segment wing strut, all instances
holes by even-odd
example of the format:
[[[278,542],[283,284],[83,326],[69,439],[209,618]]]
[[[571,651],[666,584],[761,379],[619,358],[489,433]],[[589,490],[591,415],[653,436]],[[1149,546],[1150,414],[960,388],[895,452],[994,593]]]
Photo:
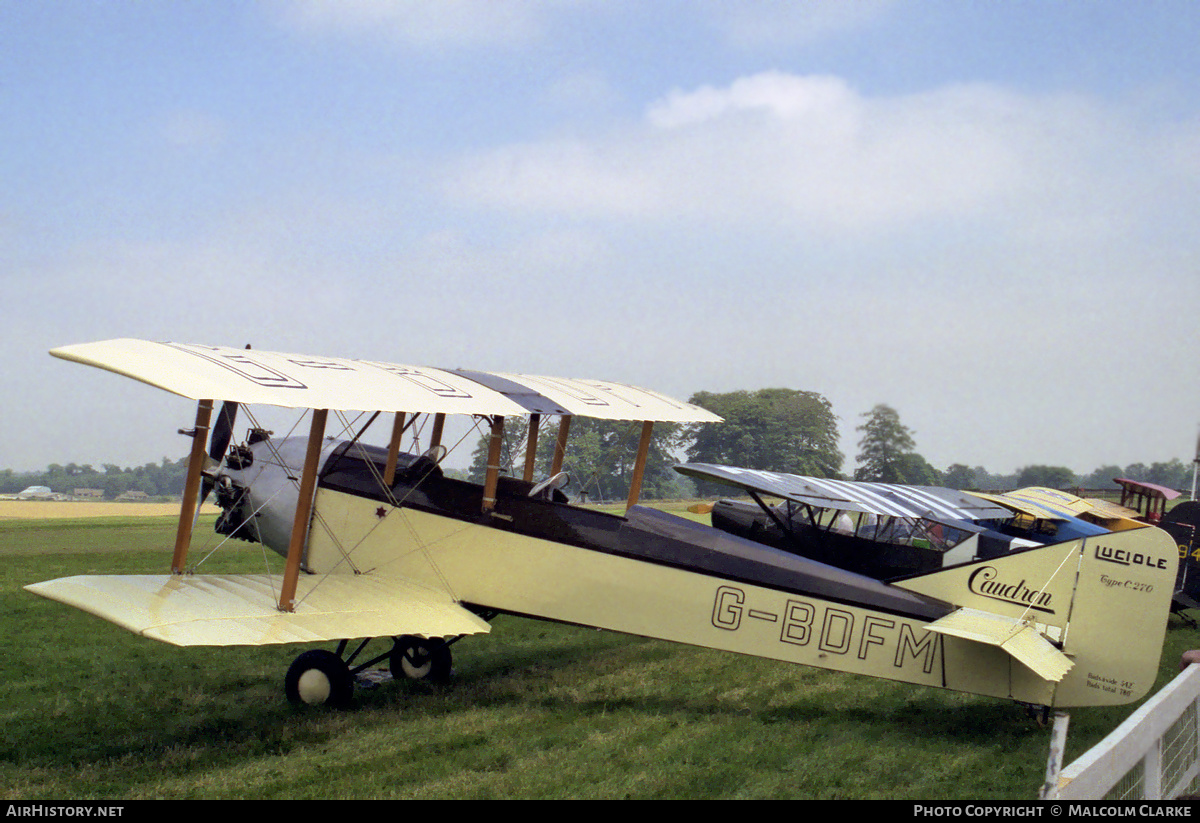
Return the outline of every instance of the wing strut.
[[[653,421],[643,421],[640,440],[632,478],[627,507],[631,508],[637,503],[639,496],[650,444],[653,426]]]
[[[496,492],[498,484],[500,456],[503,436],[504,417],[498,415],[491,418],[491,431],[483,495],[482,508],[485,513],[490,512],[495,508],[496,500]]]
[[[750,496],[764,512],[775,524],[780,529],[782,534],[788,535],[792,533],[791,529],[779,516],[775,509],[767,504],[758,492],[747,488],[745,489]]]
[[[187,473],[172,563],[172,574],[182,574],[186,564],[187,555],[190,544],[201,482],[201,475],[206,455],[206,446],[213,404],[212,399],[203,399],[198,402],[195,427],[192,433],[193,440],[189,458]]]
[[[294,611],[295,599],[301,561],[313,505],[321,446],[328,414],[327,409],[313,409],[313,413],[299,493],[289,545],[284,577],[280,593],[279,610],[289,612]]]
[[[435,448],[441,444],[446,417],[446,413],[435,413],[434,419],[434,423],[430,441],[430,448]]]
[[[560,418],[560,423],[549,476],[553,477],[561,471],[565,456],[572,417],[564,414]]]
[[[399,448],[402,437],[405,430],[405,412],[396,412],[394,419],[392,433],[389,444],[384,476],[384,482],[390,489],[395,479],[395,473],[398,460]]]
[[[526,450],[526,458],[523,478],[527,482],[532,482],[534,476],[536,464],[536,453],[538,437],[538,431],[541,415],[538,413],[532,413],[529,417],[529,429]]]

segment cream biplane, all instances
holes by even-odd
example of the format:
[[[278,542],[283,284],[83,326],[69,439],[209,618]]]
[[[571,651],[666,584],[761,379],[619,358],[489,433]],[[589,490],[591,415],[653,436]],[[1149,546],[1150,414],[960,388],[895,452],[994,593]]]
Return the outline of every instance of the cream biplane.
[[[346,704],[354,691],[357,650],[347,655],[351,639],[392,638],[389,666],[397,676],[436,677],[449,673],[451,642],[487,631],[496,615],[511,614],[594,627],[801,664],[1055,707],[1121,704],[1141,698],[1155,681],[1176,564],[1175,546],[1160,530],[1147,528],[1076,539],[947,567],[887,584],[636,504],[653,424],[717,422],[711,412],[647,391],[614,383],[421,368],[385,363],[202,346],[118,340],[55,349],[53,355],[126,375],[198,402],[186,490],[170,574],[69,577],[28,586],[40,595],[72,605],[148,637],[183,646],[338,642],[337,651],[312,650],[298,656],[285,677],[285,692],[294,702]],[[577,415],[641,422],[641,441],[627,508],[622,516],[571,504],[563,489],[562,454],[570,421]],[[216,530],[229,538],[258,542],[287,558],[279,575],[198,574],[187,562],[197,501],[211,493],[222,510]],[[490,453],[482,485],[446,476],[437,429],[448,414],[472,415],[486,423]],[[233,417],[245,403],[311,410],[308,437],[281,437],[254,426],[243,442],[232,443]],[[365,445],[360,437],[325,439],[328,416],[351,410],[393,415],[388,447]],[[506,421],[527,416],[531,423],[524,471],[505,476],[499,464]],[[535,440],[542,421],[560,418],[554,465],[546,478],[533,477]],[[435,443],[418,454],[400,453],[401,434],[417,415],[432,417]]]

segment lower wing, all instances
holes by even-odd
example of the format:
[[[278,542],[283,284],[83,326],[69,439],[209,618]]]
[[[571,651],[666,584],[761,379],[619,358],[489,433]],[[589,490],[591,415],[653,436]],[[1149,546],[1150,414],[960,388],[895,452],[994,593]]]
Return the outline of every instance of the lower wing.
[[[297,590],[295,611],[287,612],[277,609],[277,579],[266,575],[116,575],[68,577],[25,586],[35,594],[76,607],[143,636],[181,646],[265,645],[404,635],[442,637],[489,632],[490,624],[454,601],[449,594],[385,576],[335,574],[302,576]]]

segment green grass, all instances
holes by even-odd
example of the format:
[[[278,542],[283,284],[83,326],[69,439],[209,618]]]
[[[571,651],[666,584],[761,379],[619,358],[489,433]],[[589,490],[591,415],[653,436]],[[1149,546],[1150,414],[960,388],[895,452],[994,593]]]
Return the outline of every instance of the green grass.
[[[0,664],[0,795],[6,799],[276,798],[763,798],[1032,799],[1043,781],[1049,736],[1013,704],[579,628],[501,617],[490,635],[467,639],[454,646],[456,675],[444,688],[400,681],[358,693],[352,710],[293,709],[282,697],[283,672],[303,647],[180,649],[143,639],[72,609],[29,595],[21,585],[70,573],[165,572],[173,542],[174,520],[0,523],[0,606],[7,642]],[[1075,758],[1132,712],[1131,706],[1073,711],[1067,755]],[[1159,686],[1174,676],[1181,651],[1200,644],[1200,634],[1171,620]],[[219,558],[221,570],[261,569],[260,548],[243,544]]]

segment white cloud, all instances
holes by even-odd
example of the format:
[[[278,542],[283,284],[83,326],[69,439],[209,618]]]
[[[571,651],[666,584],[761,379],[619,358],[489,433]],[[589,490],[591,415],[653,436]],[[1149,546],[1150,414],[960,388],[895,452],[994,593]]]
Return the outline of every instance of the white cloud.
[[[619,143],[609,147],[579,138],[561,138],[551,141],[505,147],[462,161],[450,174],[446,187],[450,198],[474,205],[535,211],[549,211],[576,215],[615,216],[647,215],[661,211],[667,205],[656,191],[661,182],[644,173],[645,156],[634,146]]]
[[[702,87],[692,92],[673,90],[662,100],[651,105],[647,112],[647,119],[651,125],[661,128],[674,128],[714,121],[737,113],[758,111],[779,121],[818,120],[844,120],[855,121],[858,107],[853,93],[844,81],[836,77],[820,76],[801,77],[780,72],[767,72],[736,80],[727,88]]]
[[[447,188],[458,201],[491,207],[593,216],[651,216],[708,220],[786,223],[798,229],[863,231],[930,218],[959,218],[988,209],[1009,208],[1024,197],[1034,203],[1055,193],[1045,191],[1047,173],[1067,191],[1088,185],[1088,175],[1099,174],[1117,149],[1106,144],[1103,119],[1084,101],[1066,98],[1030,98],[985,85],[962,85],[891,98],[865,98],[839,78],[766,72],[719,86],[672,92],[649,106],[642,121],[592,138],[554,139],[502,147],[465,160],[448,179]]]

